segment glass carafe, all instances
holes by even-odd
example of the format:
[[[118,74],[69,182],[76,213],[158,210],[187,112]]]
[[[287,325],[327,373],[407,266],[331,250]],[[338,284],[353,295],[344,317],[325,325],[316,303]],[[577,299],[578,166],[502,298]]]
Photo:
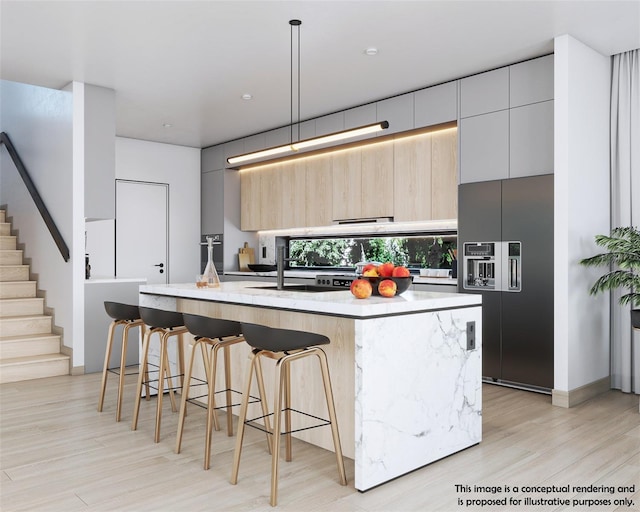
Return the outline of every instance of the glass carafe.
[[[208,287],[218,287],[220,283],[219,277],[213,262],[213,247],[214,241],[212,237],[207,237],[208,260],[203,274],[202,279],[206,282]]]

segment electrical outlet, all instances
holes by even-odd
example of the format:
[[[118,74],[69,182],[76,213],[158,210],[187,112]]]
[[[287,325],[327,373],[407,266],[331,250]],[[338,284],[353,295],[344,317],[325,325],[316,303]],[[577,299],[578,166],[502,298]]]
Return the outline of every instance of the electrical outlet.
[[[476,346],[476,325],[475,321],[470,321],[466,323],[467,350],[475,350]]]

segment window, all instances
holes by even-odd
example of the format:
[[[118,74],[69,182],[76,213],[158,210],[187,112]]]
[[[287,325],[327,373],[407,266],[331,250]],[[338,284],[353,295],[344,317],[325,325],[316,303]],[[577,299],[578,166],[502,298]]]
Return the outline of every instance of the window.
[[[364,261],[392,262],[396,265],[403,265],[412,268],[451,268],[453,252],[457,247],[457,236],[455,232],[428,233],[376,236],[341,237],[337,238],[322,237],[314,238],[293,237],[286,239],[290,261],[289,268],[307,269],[332,268],[346,270],[354,270],[356,263]]]

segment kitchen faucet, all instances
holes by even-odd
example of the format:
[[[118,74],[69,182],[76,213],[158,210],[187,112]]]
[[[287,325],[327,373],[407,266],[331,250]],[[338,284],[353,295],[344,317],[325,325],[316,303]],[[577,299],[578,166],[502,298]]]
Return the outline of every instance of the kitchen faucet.
[[[285,246],[278,246],[277,249],[276,268],[277,266],[277,289],[282,290],[284,286],[284,261],[291,261],[291,259],[284,259],[285,250]]]

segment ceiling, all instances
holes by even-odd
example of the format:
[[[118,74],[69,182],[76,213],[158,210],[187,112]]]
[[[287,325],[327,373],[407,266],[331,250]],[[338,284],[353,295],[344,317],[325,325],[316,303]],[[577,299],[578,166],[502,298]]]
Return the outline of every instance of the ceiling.
[[[307,119],[552,52],[554,36],[569,34],[606,56],[640,47],[640,1],[454,1],[152,1],[49,1],[0,0],[0,78],[58,89],[75,80],[116,90],[116,129],[119,136],[197,147],[208,146],[290,123],[290,18],[302,19],[300,34],[301,69],[300,120]],[[378,48],[377,56],[367,56],[363,50],[372,47]],[[254,97],[248,102],[240,97],[247,92]]]

